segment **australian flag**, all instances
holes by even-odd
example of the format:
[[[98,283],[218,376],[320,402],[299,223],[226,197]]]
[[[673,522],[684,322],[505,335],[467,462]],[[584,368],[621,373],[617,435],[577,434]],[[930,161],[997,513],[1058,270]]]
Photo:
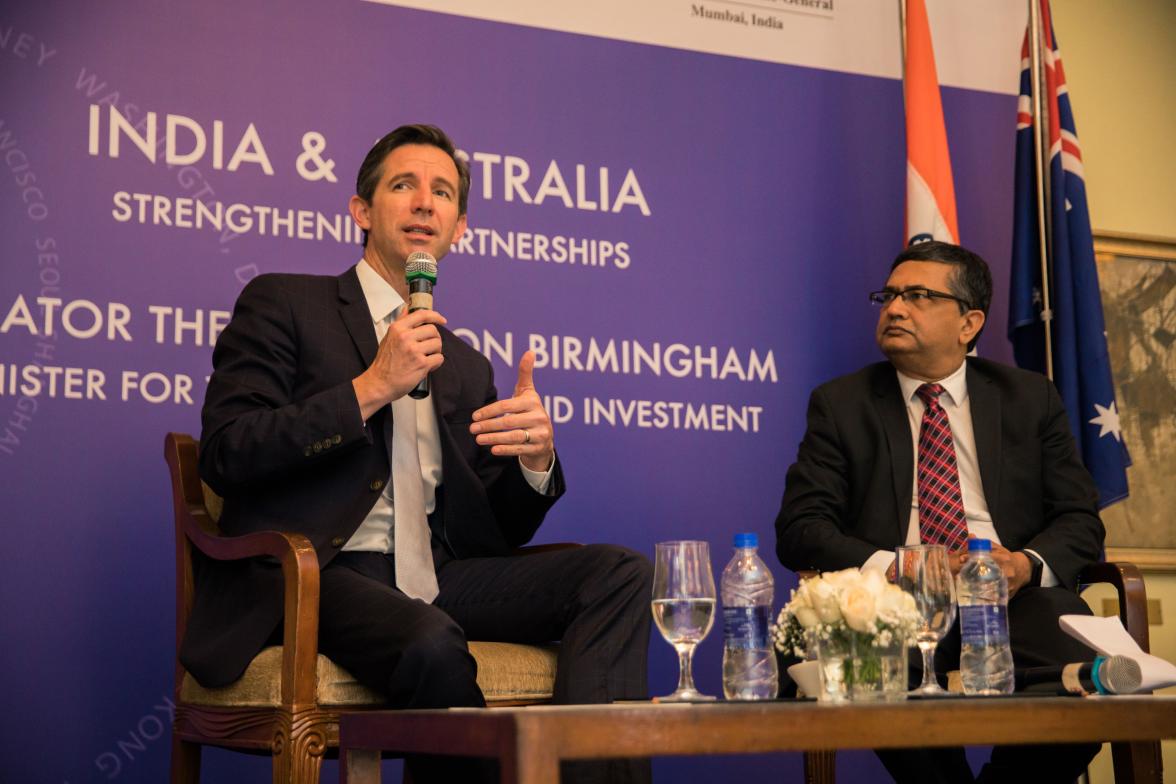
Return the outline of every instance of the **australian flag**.
[[[1059,49],[1054,35],[1048,0],[1040,0],[1044,34],[1043,57],[1045,76],[1042,98],[1049,143],[1048,160],[1044,164],[1048,240],[1053,371],[1055,383],[1063,399],[1082,458],[1098,486],[1101,508],[1128,496],[1126,466],[1130,464],[1121,431],[1110,366],[1086,194],[1082,159]],[[1025,32],[1017,122],[1014,229],[1010,292],[1009,333],[1018,366],[1045,373],[1046,368],[1043,292],[1038,225],[1033,116],[1031,110],[1030,31]]]

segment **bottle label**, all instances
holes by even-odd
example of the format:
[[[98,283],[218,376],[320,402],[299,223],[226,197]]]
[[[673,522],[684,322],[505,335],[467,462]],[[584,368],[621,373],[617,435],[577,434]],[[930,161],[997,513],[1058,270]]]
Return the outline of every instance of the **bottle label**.
[[[1008,643],[1008,630],[1006,608],[998,604],[983,604],[979,605],[960,605],[961,637],[963,644],[987,645],[1003,645]]]
[[[725,643],[728,647],[744,649],[767,649],[771,647],[768,637],[770,610],[766,605],[755,606],[723,607]]]

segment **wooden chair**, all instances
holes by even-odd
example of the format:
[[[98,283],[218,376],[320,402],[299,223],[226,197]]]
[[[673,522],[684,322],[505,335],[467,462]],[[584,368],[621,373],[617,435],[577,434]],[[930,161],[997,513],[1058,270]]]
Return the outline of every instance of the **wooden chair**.
[[[1117,592],[1119,605],[1119,617],[1127,631],[1145,652],[1149,652],[1149,635],[1145,586],[1141,573],[1134,564],[1122,562],[1099,562],[1088,567],[1079,575],[1079,590],[1091,585],[1106,583],[1113,586]],[[1131,782],[1158,784],[1162,781],[1162,765],[1160,744],[1156,742],[1119,742],[1111,744],[1115,779],[1120,784]],[[835,750],[819,750],[804,753],[804,779],[807,784],[834,784],[836,777]],[[816,572],[804,572],[801,577],[810,575]]]
[[[1119,608],[1119,618],[1130,635],[1144,652],[1150,652],[1146,591],[1142,575],[1136,565],[1125,562],[1099,562],[1088,567],[1079,575],[1079,590],[1094,584],[1111,584],[1116,590]],[[1132,782],[1159,784],[1163,781],[1160,742],[1120,742],[1111,744],[1115,781],[1121,784]]]
[[[319,570],[316,552],[303,535],[269,531],[234,537],[222,537],[217,528],[222,500],[198,478],[196,442],[187,434],[169,433],[165,440],[165,457],[170,469],[174,503],[176,540],[176,646],[182,641],[193,599],[193,547],[210,558],[226,560],[268,555],[280,560],[285,582],[285,619],[283,644],[262,650],[237,682],[224,688],[204,689],[176,660],[171,772],[172,784],[198,784],[203,744],[272,756],[274,784],[317,784],[323,757],[337,754],[339,716],[346,712],[387,708],[382,696],[358,683],[350,674],[317,651]],[[478,663],[478,683],[490,706],[524,705],[550,701],[554,682],[557,647],[471,641],[470,649]],[[535,551],[576,545],[548,545],[528,549]]]

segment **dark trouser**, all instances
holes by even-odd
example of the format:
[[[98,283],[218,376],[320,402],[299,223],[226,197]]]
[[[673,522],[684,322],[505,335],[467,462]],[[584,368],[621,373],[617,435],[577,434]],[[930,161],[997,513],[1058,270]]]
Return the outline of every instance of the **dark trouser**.
[[[480,707],[486,704],[476,682],[476,663],[467,648],[466,639],[528,643],[561,641],[553,701],[560,704],[593,703],[646,698],[646,661],[650,620],[651,565],[642,555],[613,545],[591,545],[579,548],[500,558],[449,559],[438,549],[434,549],[440,593],[432,604],[410,599],[394,587],[394,558],[376,553],[341,552],[321,571],[319,649],[367,686],[386,693],[393,705],[402,708]],[[649,760],[564,763],[561,773],[568,782],[649,782]],[[493,780],[492,765],[458,758],[409,760],[414,782]]]
[[[1100,744],[1075,744],[1071,745],[1022,745],[994,747],[990,760],[974,780],[962,748],[908,749],[876,752],[896,782],[984,782],[1031,782],[1035,784],[1072,783],[1083,771],[1098,751]],[[1075,592],[1059,587],[1048,588],[1022,588],[1009,602],[1008,613],[1011,645],[1015,667],[1020,668],[1092,660],[1095,652],[1061,630],[1056,619],[1063,614],[1091,614],[1085,602]],[[936,650],[936,667],[941,683],[946,683],[946,671],[958,669],[960,651],[959,620]],[[911,683],[916,686],[922,679],[921,657],[912,657]]]

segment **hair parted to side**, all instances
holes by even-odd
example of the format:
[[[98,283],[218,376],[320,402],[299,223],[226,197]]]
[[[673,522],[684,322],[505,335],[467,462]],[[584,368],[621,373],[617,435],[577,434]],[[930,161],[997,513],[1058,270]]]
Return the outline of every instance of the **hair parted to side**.
[[[959,245],[938,241],[927,241],[912,245],[898,254],[891,266],[891,271],[904,262],[911,261],[933,262],[953,265],[954,269],[949,281],[950,293],[968,303],[971,309],[979,310],[987,317],[992,295],[992,280],[989,268],[984,259],[977,254]],[[972,351],[984,329],[982,328],[969,343],[967,349]],[[968,309],[960,302],[961,314]]]
[[[459,215],[466,215],[470,185],[470,170],[467,162],[456,154],[456,147],[448,135],[436,125],[412,124],[398,127],[380,139],[367,153],[357,173],[356,192],[366,203],[371,204],[377,186],[382,175],[383,162],[392,151],[401,146],[412,144],[425,145],[436,147],[447,153],[454,162],[458,173],[458,199]],[[363,236],[363,243],[367,245],[367,231]]]

